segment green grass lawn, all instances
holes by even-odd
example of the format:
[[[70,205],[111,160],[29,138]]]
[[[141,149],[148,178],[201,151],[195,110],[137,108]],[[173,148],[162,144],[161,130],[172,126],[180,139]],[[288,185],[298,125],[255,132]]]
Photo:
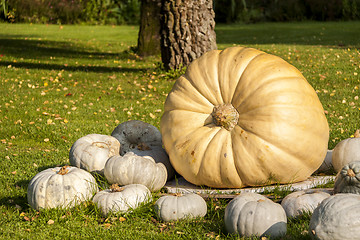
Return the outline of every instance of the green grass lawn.
[[[118,124],[131,119],[142,120],[158,127],[163,110],[163,103],[179,72],[166,73],[160,67],[160,56],[143,59],[133,53],[132,48],[136,46],[138,26],[72,26],[21,24],[1,24],[0,25],[0,212],[0,239],[68,239],[72,237],[84,239],[205,239],[209,238],[226,239],[237,238],[224,233],[223,215],[227,200],[208,200],[208,213],[205,218],[165,224],[156,218],[150,203],[130,214],[125,215],[125,221],[120,221],[118,215],[104,219],[90,202],[70,210],[50,210],[38,212],[28,207],[26,197],[27,184],[35,174],[47,168],[69,163],[68,156],[71,145],[79,138],[91,133],[110,134]],[[324,107],[330,128],[329,150],[341,140],[350,137],[360,125],[360,105],[359,101],[360,75],[360,22],[306,22],[302,23],[266,23],[247,25],[216,25],[218,49],[236,45],[253,47],[282,57],[300,70],[316,91]],[[287,239],[309,239],[307,234],[309,215],[289,221]]]

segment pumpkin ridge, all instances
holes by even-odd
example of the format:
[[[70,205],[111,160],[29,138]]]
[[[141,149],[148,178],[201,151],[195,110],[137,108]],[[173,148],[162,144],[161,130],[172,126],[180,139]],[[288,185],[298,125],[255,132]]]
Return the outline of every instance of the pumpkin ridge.
[[[215,128],[216,130],[217,131],[213,134],[212,135],[211,139],[206,145],[206,149],[204,151],[204,155],[206,155],[206,152],[210,151],[208,150],[211,142],[215,139],[216,135],[223,129],[219,128]],[[196,174],[195,175],[197,176],[201,170],[202,169],[205,167],[203,166],[205,163],[204,158],[202,162],[201,160],[201,163]],[[204,184],[203,182],[202,184]]]
[[[227,90],[225,91],[230,91],[232,92],[228,95],[233,96],[239,80],[241,76],[243,71],[241,72],[236,84],[232,90],[229,86],[225,86],[221,83],[223,83],[223,77],[226,78],[228,77],[226,73],[224,76],[223,66],[227,66],[227,64],[222,65],[224,64],[222,63],[225,59],[226,63],[233,61],[234,56],[238,56],[243,54],[244,51],[248,51],[250,50],[244,47],[241,47],[241,48],[237,53],[233,55],[231,50],[232,48],[221,50],[223,51],[219,52],[219,56],[217,64],[218,74],[218,78],[220,89],[221,90],[220,94],[224,103],[231,103],[232,98],[232,96],[231,99],[225,99],[223,92],[225,88]],[[247,68],[243,66],[244,70],[245,69]],[[251,49],[252,51],[255,49]],[[251,61],[251,60],[252,59],[248,60]],[[239,64],[238,67],[239,69]]]
[[[203,139],[207,139],[206,142],[199,146],[200,141],[193,145],[194,147],[195,148],[191,150],[201,151],[200,157],[201,156],[203,156],[208,148],[208,146],[211,138],[212,139],[214,137],[221,128],[210,128],[206,133],[202,133],[205,135]],[[177,140],[174,144],[175,147],[179,147],[179,145],[182,145],[187,142],[187,139],[196,139],[196,136],[200,135],[196,132],[202,131],[202,128],[197,128],[189,134]],[[197,169],[193,169],[194,171],[193,173],[196,177],[199,173],[200,169],[200,167],[203,161],[200,161],[202,162],[198,165]],[[195,135],[195,137],[192,136]]]
[[[263,55],[268,54],[262,51],[259,51],[259,54],[251,58],[250,62],[249,60],[248,62],[244,68],[244,69],[240,76],[238,80],[237,80],[238,82],[235,88],[234,87],[234,91],[232,95],[233,96],[230,102],[231,103],[233,103],[234,99],[234,98],[237,94],[236,95],[237,90],[239,87],[239,85],[242,81],[243,75],[245,71],[246,73],[246,70],[251,63],[257,58]],[[244,101],[240,101],[239,106],[242,102]],[[243,100],[247,98],[246,97],[244,98],[243,99]]]
[[[199,68],[203,70],[201,74],[199,74],[202,78],[203,79],[211,79],[208,73],[206,69],[202,68],[203,62],[201,61],[206,61],[208,62],[207,58],[198,58],[193,61],[188,67],[184,75],[183,76],[194,88],[195,89],[213,105],[215,105],[223,103],[224,102],[219,102],[219,100],[223,101],[221,94],[221,92],[219,84],[217,84],[217,89],[215,90],[211,88],[213,87],[206,84],[197,84],[202,87],[200,88],[206,89],[202,91],[197,87],[195,85],[197,81],[197,77],[193,76],[191,74],[191,69],[194,68]],[[216,62],[218,62],[220,50],[216,50],[214,51],[209,51],[202,56],[206,55],[213,54],[217,57]],[[211,94],[211,96],[206,96],[207,91],[206,90],[209,90],[208,93],[218,92],[220,96],[220,99],[218,99],[219,96],[215,95],[217,94]],[[218,69],[216,69],[216,73],[213,77],[219,78],[218,77]],[[208,98],[212,97],[213,99],[211,100]],[[217,81],[213,81],[218,83],[218,78]],[[211,60],[214,61],[216,60]]]
[[[282,151],[283,156],[284,154],[289,155],[293,157],[294,155],[294,154],[290,152],[285,150],[280,146],[279,146],[276,144],[270,143],[269,141],[253,131],[243,129],[249,134],[251,134],[260,139],[269,145],[281,151]],[[266,167],[267,172],[270,172],[270,175],[266,177],[268,178],[272,178],[270,169],[263,164],[258,164],[264,167]],[[301,160],[301,165],[307,167],[306,162],[302,161]],[[296,174],[290,178],[294,179],[297,179]],[[279,179],[275,179],[277,178],[271,180],[272,183],[275,183],[274,180],[279,181]],[[303,180],[304,179],[300,179],[296,181]],[[297,172],[298,172],[301,170],[299,169]],[[241,137],[242,141],[244,140]],[[245,146],[244,149],[246,149]],[[256,158],[257,160],[259,159],[257,158]],[[281,180],[280,183],[282,182]],[[264,183],[259,183],[262,184]]]
[[[227,174],[221,174],[222,172],[222,168],[225,165],[221,162],[225,159],[222,158],[223,151],[223,147],[227,144],[215,144],[215,145],[217,149],[217,155],[220,156],[215,159],[217,160],[216,164],[210,164],[205,160],[210,158],[207,158],[207,152],[211,152],[212,151],[208,150],[211,146],[212,149],[216,148],[213,145],[214,142],[223,141],[230,141],[231,143],[231,133],[223,128],[218,128],[220,129],[216,132],[208,143],[204,152],[204,158],[201,163],[198,174],[199,173],[200,173],[202,169],[206,172],[208,171],[210,165],[212,166],[212,169],[217,169],[216,176],[220,176],[219,177],[218,181],[220,181],[221,185],[227,188],[228,184],[228,183],[232,183],[231,180],[233,179],[229,179],[229,181],[224,181],[222,177],[223,175],[228,176]],[[202,184],[207,184],[203,180]]]
[[[38,189],[42,187],[44,188],[43,196],[45,196],[42,200],[44,200],[40,203],[39,201],[38,205],[42,206],[45,201],[45,207],[47,207],[47,204],[45,200],[46,198],[47,184],[49,180],[49,178],[48,174],[42,174],[44,175],[39,175],[35,176],[34,181],[36,184],[34,189],[36,189],[32,191],[34,192],[38,192]],[[32,194],[32,201],[30,205],[33,206],[34,203],[38,202],[37,199],[37,194]],[[51,171],[50,169],[49,171]],[[43,185],[40,185],[41,184]]]
[[[263,90],[269,88],[269,84],[270,85],[280,81],[278,80],[291,79],[302,79],[302,78],[298,76],[293,76],[295,77],[287,77],[275,78],[277,77],[267,79],[266,82],[258,86],[257,88],[253,89],[250,94],[243,96],[244,99],[234,107],[239,111],[240,107],[241,107],[247,99],[248,102],[250,98],[251,100],[255,94],[258,94],[258,92]],[[304,96],[304,91],[300,91],[302,92],[298,92],[302,95],[302,99]],[[288,91],[282,90],[286,93],[288,93]],[[292,105],[293,103],[289,104]],[[236,95],[235,93],[234,96]]]
[[[261,131],[258,134],[255,130],[251,130],[250,128],[242,126],[241,122],[252,122],[256,121],[253,119],[249,120],[245,120],[240,118],[238,126],[243,129],[243,130],[256,136],[268,144],[273,146],[282,151],[292,156],[296,155],[298,153],[294,152],[293,153],[293,148],[291,146],[287,145],[285,145],[281,146],[279,142],[276,141],[277,144],[271,142],[273,142],[273,141],[264,135],[260,135]],[[315,137],[319,135],[316,131],[318,129],[314,129],[310,128],[314,131],[310,131],[309,129],[308,133]],[[307,164],[311,165],[313,163],[309,162],[303,161],[301,162],[304,163],[304,166],[307,166]],[[284,121],[283,123],[285,124],[289,124],[290,126],[295,125]],[[265,122],[267,121],[260,120],[256,120],[257,121],[261,121]]]
[[[239,137],[240,140],[242,144],[241,144],[243,152],[241,153],[248,154],[246,155],[250,157],[248,158],[252,158],[252,155],[245,146],[244,142],[246,139]],[[242,163],[238,162],[240,163],[236,164],[238,172],[242,173],[242,171],[240,170],[242,167],[241,165],[244,163],[240,162]],[[248,183],[248,179],[247,178],[245,179],[243,178],[242,180],[245,186],[246,185],[254,185]],[[248,134],[252,134],[257,137],[258,137],[257,135],[252,133],[249,131],[244,129],[244,131]],[[269,177],[267,175],[261,174],[264,176],[261,178],[266,179]],[[246,176],[246,174],[239,174],[239,176]],[[260,182],[255,185],[260,185],[264,183]],[[264,166],[265,165],[261,164],[259,165]],[[259,171],[257,174],[260,175]],[[269,170],[267,167],[266,170]],[[242,129],[241,127],[238,128]],[[258,159],[256,159],[257,161],[258,162]],[[262,139],[261,137],[260,139]],[[270,145],[272,145],[271,143]],[[248,163],[247,161],[246,163]],[[256,164],[258,165],[260,164]]]
[[[170,92],[166,99],[165,103],[171,101],[171,103],[175,102],[179,99],[184,99],[184,93],[188,92],[192,92],[193,93],[189,95],[191,96],[185,96],[190,98],[192,105],[191,107],[193,107],[193,103],[195,103],[203,107],[210,107],[210,105],[212,110],[213,105],[190,81],[183,76],[180,76],[180,77],[175,83],[173,87],[174,91]],[[167,111],[175,110],[174,109],[169,110],[168,108],[168,104],[165,104],[164,109],[165,113]],[[201,98],[203,102],[199,101],[196,97]],[[179,106],[176,106],[176,110],[179,109]],[[198,112],[203,113],[199,111],[194,111],[194,112]],[[186,106],[184,107],[188,107],[190,106]],[[183,110],[187,110],[189,109],[185,109]],[[173,105],[172,108],[174,107]]]

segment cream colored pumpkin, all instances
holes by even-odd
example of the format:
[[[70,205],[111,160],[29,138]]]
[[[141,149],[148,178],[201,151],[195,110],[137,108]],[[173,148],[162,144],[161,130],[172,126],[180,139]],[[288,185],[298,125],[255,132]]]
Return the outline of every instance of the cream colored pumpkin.
[[[354,137],[345,139],[341,141],[337,144],[333,150],[332,157],[332,164],[334,168],[337,173],[347,164],[351,162],[358,161],[360,161],[360,130],[357,130],[354,135]]]
[[[233,47],[222,51],[216,50],[208,52],[190,64],[185,74],[176,81],[166,100],[160,126],[165,148],[176,171],[188,181],[196,185],[206,185],[212,187],[229,188],[301,181],[307,179],[321,164],[326,154],[329,135],[329,130],[324,111],[315,91],[298,70],[281,58],[251,48]]]

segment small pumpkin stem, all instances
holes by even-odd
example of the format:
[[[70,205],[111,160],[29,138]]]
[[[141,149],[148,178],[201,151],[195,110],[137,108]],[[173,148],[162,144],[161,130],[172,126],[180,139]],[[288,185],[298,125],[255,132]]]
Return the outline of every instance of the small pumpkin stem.
[[[177,197],[179,197],[183,195],[183,194],[179,192],[175,193],[170,194]]]
[[[66,175],[69,171],[68,167],[69,169],[70,167],[66,165],[67,166],[64,166],[56,173],[62,175]]]
[[[348,169],[347,172],[347,176],[351,177],[355,177],[356,175],[352,169]]]
[[[120,192],[124,190],[124,188],[119,186],[118,184],[112,184],[110,187],[111,192]]]
[[[357,129],[355,133],[354,134],[355,139],[356,138],[360,138],[360,129]]]
[[[227,103],[229,104],[224,104],[216,106],[213,109],[212,115],[214,124],[218,126],[222,127],[229,131],[233,129],[237,124],[239,119],[239,114],[237,110],[231,104]]]

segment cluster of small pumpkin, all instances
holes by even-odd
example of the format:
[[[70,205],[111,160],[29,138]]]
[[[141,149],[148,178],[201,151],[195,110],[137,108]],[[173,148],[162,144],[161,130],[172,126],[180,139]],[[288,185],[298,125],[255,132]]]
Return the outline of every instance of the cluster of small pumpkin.
[[[225,213],[225,225],[228,232],[233,233],[237,233],[243,236],[250,236],[254,235],[259,236],[270,235],[273,237],[280,237],[286,234],[287,230],[287,217],[297,217],[305,212],[312,214],[309,229],[309,233],[312,239],[328,240],[329,239],[358,239],[360,238],[358,221],[353,219],[360,219],[360,156],[358,152],[360,148],[360,130],[357,130],[353,137],[340,141],[333,150],[329,150],[323,164],[319,169],[321,171],[326,171],[333,168],[337,173],[335,180],[333,191],[324,189],[310,189],[293,192],[288,195],[283,199],[280,204],[274,202],[260,194],[254,193],[243,193],[231,201],[226,208]]]
[[[58,167],[47,169],[37,174],[30,182],[28,189],[28,201],[31,206],[36,209],[62,207],[71,207],[83,201],[91,200],[97,205],[104,216],[112,212],[125,212],[137,207],[142,203],[150,200],[152,191],[157,191],[163,187],[167,180],[174,177],[174,169],[172,169],[166,154],[159,143],[161,136],[155,126],[139,121],[129,121],[119,125],[113,132],[112,136],[96,134],[90,134],[77,140],[71,148],[69,155],[71,166]],[[352,217],[358,214],[357,207],[360,203],[358,178],[360,173],[360,162],[356,161],[358,155],[355,151],[360,145],[360,138],[349,138],[340,142],[333,151],[328,151],[321,170],[326,170],[332,167],[338,172],[334,187],[335,195],[331,196],[329,191],[312,189],[294,192],[286,196],[279,205],[261,194],[247,192],[241,194],[235,198],[226,206],[224,219],[226,230],[230,233],[236,233],[242,236],[268,236],[277,237],[286,234],[287,217],[297,217],[305,211],[313,213],[310,223],[310,235],[315,239],[354,239],[359,236],[357,231],[352,232],[351,228],[343,229],[343,225],[350,226]],[[201,196],[192,193],[186,194],[165,195],[159,198],[154,205],[155,211],[160,219],[164,221],[178,220],[187,217],[204,217],[207,212],[207,206],[205,201]],[[96,172],[104,176],[112,186],[99,192],[96,180],[90,172]],[[359,129],[354,136],[359,137]]]
[[[112,212],[125,212],[135,208],[151,199],[151,193],[160,190],[168,180],[174,177],[175,172],[170,163],[166,153],[162,147],[161,135],[157,128],[143,121],[132,120],[121,124],[115,128],[111,135],[89,134],[77,140],[72,146],[69,153],[70,166],[57,167],[44,170],[35,175],[29,183],[27,194],[29,205],[36,209],[41,209],[61,207],[72,207],[84,201],[92,200],[99,208],[102,214],[106,216]],[[207,208],[205,200],[196,194],[174,195],[169,194],[159,198],[155,205],[155,209],[160,219],[167,221],[183,218],[188,215],[197,216],[202,216],[206,214]],[[96,179],[90,172],[103,175],[111,186],[107,189],[100,191]],[[198,205],[188,203],[196,201]]]

